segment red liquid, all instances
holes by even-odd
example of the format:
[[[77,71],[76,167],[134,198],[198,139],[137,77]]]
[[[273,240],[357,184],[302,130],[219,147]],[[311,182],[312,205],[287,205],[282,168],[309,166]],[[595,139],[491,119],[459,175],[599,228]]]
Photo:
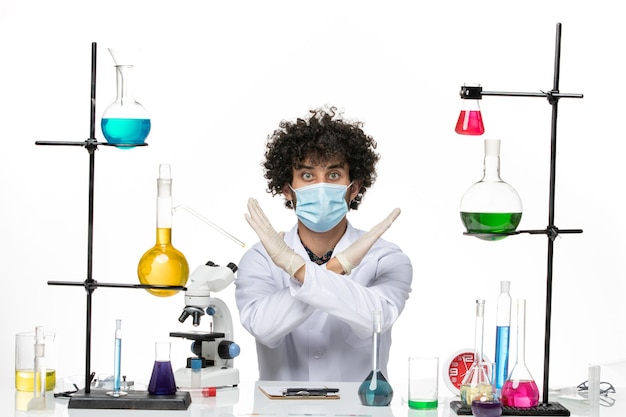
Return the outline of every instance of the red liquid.
[[[539,393],[537,385],[534,381],[515,381],[507,380],[502,388],[501,394],[502,398],[502,404],[505,406],[510,406],[524,408],[530,408],[538,405],[539,401]]]
[[[148,390],[149,393],[155,395],[170,395],[176,393],[176,384],[170,361],[155,361],[151,378],[149,383]]]
[[[457,134],[468,135],[481,135],[485,132],[484,128],[481,112],[477,110],[473,110],[469,111],[461,110],[455,129]]]

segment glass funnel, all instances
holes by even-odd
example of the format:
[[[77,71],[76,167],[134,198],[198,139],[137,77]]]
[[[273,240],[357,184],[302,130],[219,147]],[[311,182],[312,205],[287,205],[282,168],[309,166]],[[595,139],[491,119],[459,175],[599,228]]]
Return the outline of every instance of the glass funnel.
[[[117,93],[116,100],[106,108],[102,116],[101,123],[102,132],[108,143],[127,148],[144,143],[151,129],[151,121],[144,107],[135,100],[133,92],[133,63],[138,51],[129,49],[120,49],[108,48],[115,63]]]
[[[515,231],[520,222],[522,215],[522,202],[516,190],[500,178],[500,140],[492,139],[486,139],[484,142],[485,150],[483,178],[468,189],[463,196],[460,205],[460,213],[462,221],[466,228],[468,233],[483,240],[493,241],[502,239]]]
[[[185,256],[172,245],[172,182],[170,165],[164,164],[159,166],[159,177],[157,181],[157,217],[156,244],[142,255],[138,265],[138,276],[141,284],[155,285],[184,286],[187,282],[189,275],[189,267]],[[147,291],[156,296],[166,297],[176,294],[179,290],[148,289]]]
[[[470,368],[464,378],[460,388],[460,397],[462,402],[468,406],[472,406],[472,401],[476,400],[485,401],[494,401],[494,389],[488,375],[489,367],[484,361],[483,356],[484,317],[485,300],[479,299],[476,302],[475,333],[475,339],[474,360]]]
[[[358,391],[358,395],[362,405],[369,406],[387,406],[391,403],[393,396],[393,390],[391,386],[380,369],[379,362],[380,335],[382,330],[381,319],[381,311],[375,311],[373,321],[372,350],[372,369],[366,378],[359,387]]]
[[[530,408],[538,405],[539,401],[539,391],[537,386],[526,365],[525,358],[525,325],[526,303],[526,299],[519,299],[517,303],[517,357],[515,365],[503,386],[501,391],[503,405],[524,408]]]

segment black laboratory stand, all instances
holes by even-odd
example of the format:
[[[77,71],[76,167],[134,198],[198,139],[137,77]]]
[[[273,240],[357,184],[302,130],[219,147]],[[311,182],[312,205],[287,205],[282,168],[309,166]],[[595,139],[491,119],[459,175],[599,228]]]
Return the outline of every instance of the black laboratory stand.
[[[151,395],[146,392],[130,392],[125,396],[116,397],[110,396],[101,391],[91,391],[91,381],[93,377],[91,369],[92,301],[93,292],[99,287],[120,288],[186,290],[185,286],[170,286],[135,284],[109,283],[102,283],[94,280],[92,271],[93,249],[94,182],[95,174],[95,153],[99,145],[121,147],[125,145],[114,145],[104,142],[98,142],[95,137],[96,79],[97,44],[93,41],[91,52],[91,74],[90,135],[88,139],[82,142],[62,141],[36,141],[35,145],[66,146],[77,146],[84,147],[89,154],[88,227],[87,258],[87,277],[83,282],[61,281],[48,281],[48,285],[69,286],[83,286],[86,292],[85,369],[85,388],[72,395],[67,408],[121,409],[145,409],[186,410],[191,402],[189,392],[178,392],[172,395]],[[147,144],[131,145],[134,146],[147,146]]]
[[[547,236],[547,270],[544,351],[543,392],[542,402],[537,408],[537,412],[533,414],[531,409],[526,409],[524,415],[552,415],[569,416],[571,412],[557,403],[549,404],[549,377],[552,295],[554,246],[554,241],[559,234],[570,234],[583,233],[582,229],[560,229],[555,226],[554,222],[556,158],[558,103],[560,98],[583,98],[582,94],[559,93],[561,43],[561,23],[556,24],[556,37],[553,88],[549,91],[536,93],[482,91],[482,87],[461,87],[461,98],[475,98],[479,99],[485,96],[532,97],[545,97],[552,108],[551,125],[551,142],[550,165],[548,226],[542,230],[522,230],[507,234],[510,235],[523,233],[536,234],[543,234]],[[471,408],[463,406],[466,410],[455,410],[459,414],[471,414]],[[504,407],[503,415],[517,415],[514,411]],[[464,233],[471,236],[479,236],[476,234]]]

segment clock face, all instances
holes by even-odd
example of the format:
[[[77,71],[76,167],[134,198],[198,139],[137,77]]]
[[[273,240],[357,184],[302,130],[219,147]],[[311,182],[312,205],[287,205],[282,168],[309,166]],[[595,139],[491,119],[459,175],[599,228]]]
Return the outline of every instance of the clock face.
[[[474,362],[474,349],[461,349],[453,354],[443,365],[442,369],[444,382],[453,394],[459,395],[461,385],[466,374],[470,369]],[[489,361],[483,354],[483,361],[488,363]]]

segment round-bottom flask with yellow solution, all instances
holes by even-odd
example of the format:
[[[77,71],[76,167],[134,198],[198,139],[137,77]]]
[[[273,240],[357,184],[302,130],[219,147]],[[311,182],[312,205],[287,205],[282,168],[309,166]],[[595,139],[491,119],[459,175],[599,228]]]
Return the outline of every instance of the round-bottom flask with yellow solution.
[[[156,244],[142,255],[138,265],[138,275],[140,283],[146,285],[173,286],[184,286],[187,282],[189,275],[189,266],[184,254],[175,248],[172,244],[172,182],[170,165],[163,165],[159,166],[159,177],[157,181],[157,215]],[[146,290],[155,296],[166,297],[176,294],[178,290],[150,288]]]

